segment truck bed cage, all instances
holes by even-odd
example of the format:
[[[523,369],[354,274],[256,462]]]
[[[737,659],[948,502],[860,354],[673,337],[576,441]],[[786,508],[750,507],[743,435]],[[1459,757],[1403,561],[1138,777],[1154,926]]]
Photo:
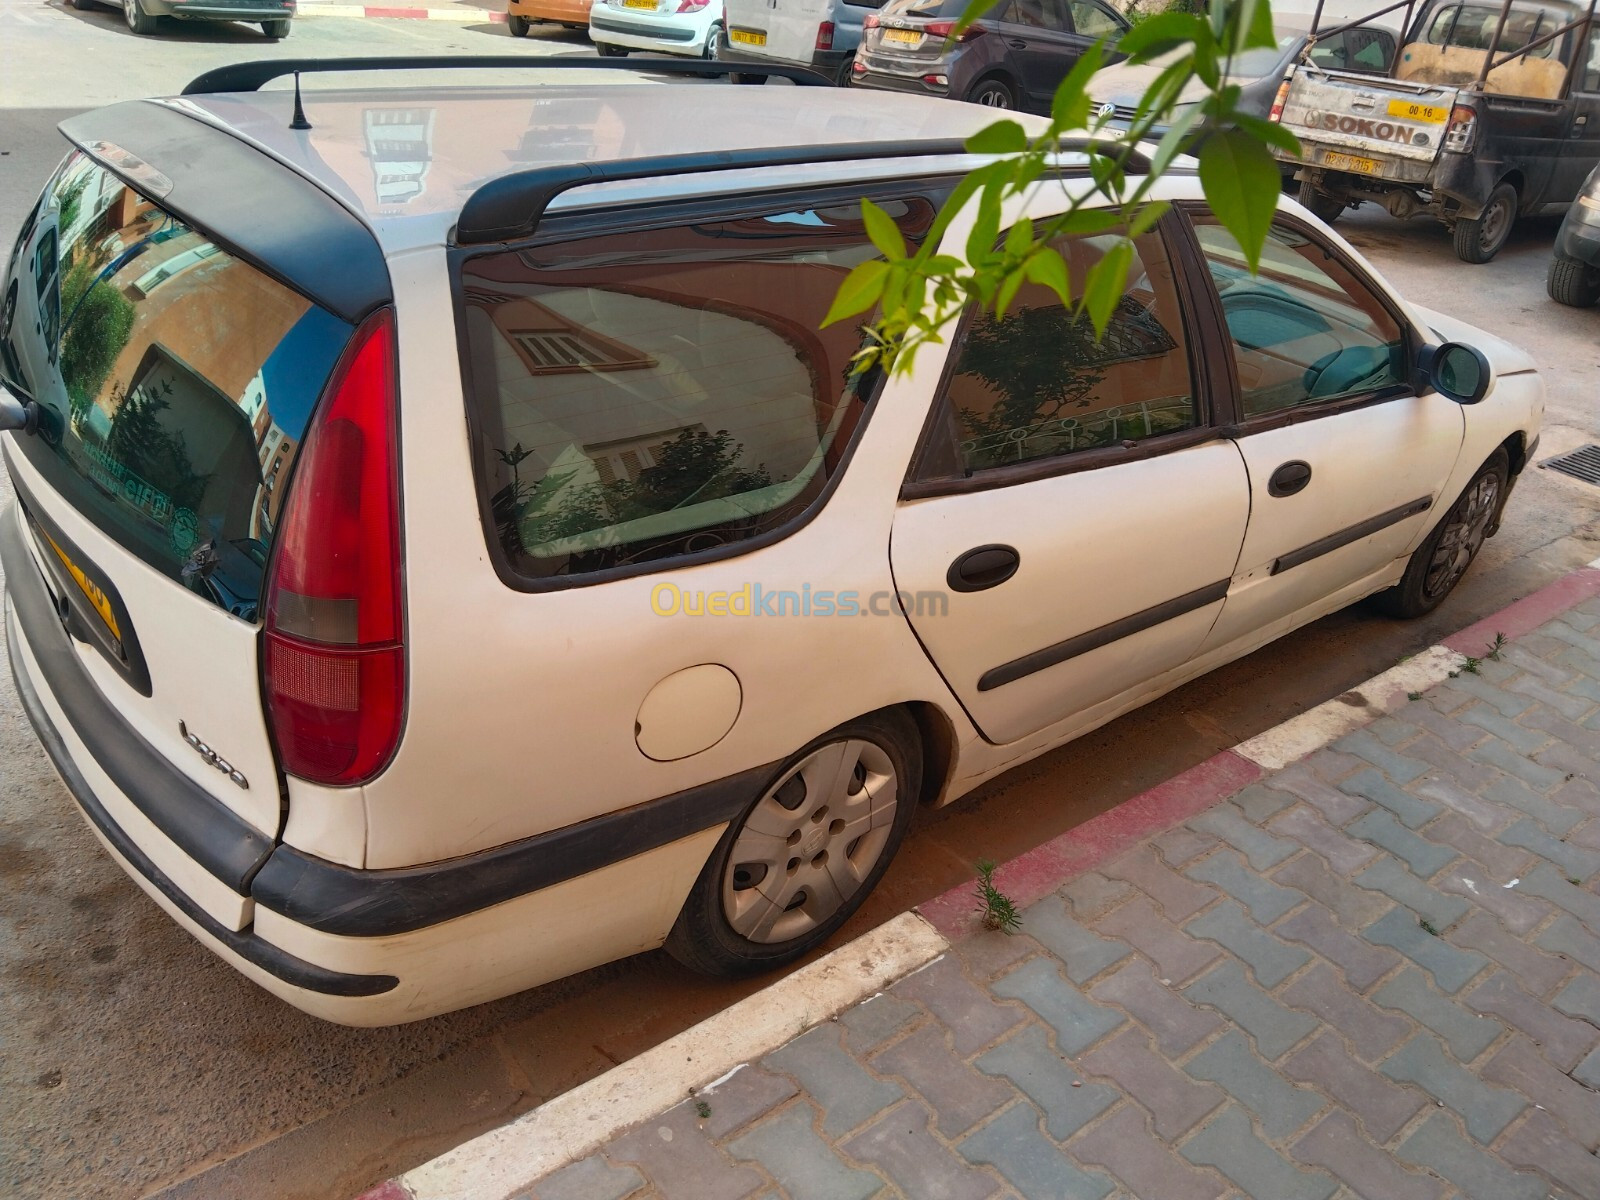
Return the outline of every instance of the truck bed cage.
[[[458,245],[483,244],[526,238],[534,232],[550,203],[559,195],[574,188],[608,182],[672,176],[685,176],[742,169],[962,155],[971,153],[962,139],[936,139],[921,141],[849,143],[717,151],[549,166],[509,174],[484,184],[463,204],[454,239]],[[1102,156],[1117,161],[1124,170],[1146,174],[1150,169],[1149,159],[1136,148],[1092,138],[1066,138],[1059,143],[1060,152]],[[1081,168],[1066,168],[1064,173],[1087,174],[1087,163]]]
[[[581,71],[604,70],[714,78],[750,70],[749,65],[682,58],[638,59],[561,59],[498,55],[431,55],[333,58],[295,58],[247,61],[214,68],[192,79],[183,90],[182,95],[256,91],[273,79],[304,74],[425,70],[483,70],[487,69]],[[834,86],[833,80],[806,68],[781,64],[761,65],[760,74],[785,78],[801,86]]]

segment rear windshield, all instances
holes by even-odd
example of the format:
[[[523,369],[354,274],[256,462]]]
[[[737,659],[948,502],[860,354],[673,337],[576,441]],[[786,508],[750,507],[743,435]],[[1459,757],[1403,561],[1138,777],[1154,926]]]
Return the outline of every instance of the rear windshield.
[[[44,411],[39,434],[13,442],[78,511],[154,568],[244,618],[254,620],[261,580],[297,447],[317,398],[352,330],[348,325],[232,255],[81,154],[72,155],[48,185],[12,255],[0,317],[0,374],[11,391],[38,401]]]
[[[722,550],[778,528],[809,509],[838,470],[865,403],[865,383],[850,374],[862,335],[851,321],[819,329],[840,282],[855,265],[876,254],[863,230],[858,202],[832,207],[780,207],[742,217],[600,236],[474,257],[462,264],[467,375],[483,498],[503,560],[514,573],[534,580],[581,575]],[[927,199],[881,199],[913,241],[934,215]]]
[[[1424,40],[1431,44],[1479,50],[1495,49],[1500,52],[1517,51],[1565,24],[1568,18],[1558,10],[1515,8],[1508,14],[1504,28],[1500,28],[1502,10],[1499,5],[1459,5],[1438,8],[1429,26]],[[1560,38],[1528,51],[1531,57],[1548,58],[1555,54],[1560,44]]]

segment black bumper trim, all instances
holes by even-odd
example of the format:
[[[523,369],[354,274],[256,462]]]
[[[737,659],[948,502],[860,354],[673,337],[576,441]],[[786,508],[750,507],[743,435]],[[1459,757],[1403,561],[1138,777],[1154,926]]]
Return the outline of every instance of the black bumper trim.
[[[79,662],[36,565],[25,544],[19,512],[10,510],[0,517],[0,558],[17,618],[26,635],[43,679],[77,736],[120,791],[168,838],[206,871],[240,895],[248,895],[249,880],[273,851],[273,839],[245,821],[168,762],[111,706]]]
[[[363,937],[387,936],[432,926],[581,876],[734,819],[770,782],[777,764],[769,764],[648,802],[478,853],[424,866],[366,871],[333,863],[281,845],[253,879],[251,893],[257,903],[296,922],[327,933]]]
[[[229,930],[207,913],[166,876],[127,835],[101,805],[67,751],[66,746],[44,710],[22,661],[10,622],[6,624],[6,642],[16,688],[25,711],[49,758],[78,806],[123,859],[202,930],[234,954],[292,986],[325,995],[352,997],[374,996],[394,990],[400,981],[390,975],[357,975],[333,971],[291,955],[249,932]],[[12,563],[6,562],[8,582],[12,577]],[[6,532],[7,540],[16,525],[12,522]]]

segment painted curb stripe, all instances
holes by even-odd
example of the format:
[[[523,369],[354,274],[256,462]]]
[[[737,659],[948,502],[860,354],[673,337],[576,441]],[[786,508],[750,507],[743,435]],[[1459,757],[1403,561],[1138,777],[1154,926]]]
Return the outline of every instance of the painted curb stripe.
[[[413,7],[390,7],[332,3],[306,2],[302,0],[297,9],[296,18],[313,17],[368,18],[379,19],[424,19],[469,24],[492,23],[505,23],[507,15],[504,11],[467,11]]]
[[[1445,639],[1443,645],[1462,653],[1481,657],[1499,633],[1510,639],[1524,635],[1600,593],[1600,559],[1571,572],[1529,596]]]
[[[531,1182],[594,1151],[616,1134],[683,1101],[691,1088],[703,1087],[788,1042],[945,953],[949,943],[915,913],[904,913],[710,1018],[580,1086],[400,1177],[400,1183],[414,1200],[501,1200],[527,1190]],[[379,1193],[373,1200],[397,1200]]]

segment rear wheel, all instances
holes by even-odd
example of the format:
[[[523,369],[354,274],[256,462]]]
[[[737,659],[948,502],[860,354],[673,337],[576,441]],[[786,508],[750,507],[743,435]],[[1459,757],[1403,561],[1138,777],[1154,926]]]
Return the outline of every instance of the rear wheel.
[[[722,28],[721,24],[714,24],[708,31],[705,45],[702,54],[703,58],[708,61],[718,61]]]
[[[986,79],[975,85],[965,98],[967,102],[994,108],[1013,110],[1018,106],[1014,91],[1001,79]]]
[[[666,942],[666,949],[683,964],[707,974],[729,977],[746,975],[790,963],[826,940],[856,910],[886,870],[904,836],[921,789],[921,751],[916,726],[904,712],[893,710],[858,718],[818,738],[789,759],[774,783],[728,828],[694,886]]]
[[[261,26],[266,37],[272,40],[281,40],[290,34],[291,19],[276,19],[261,22]]]
[[[514,14],[507,14],[507,29],[511,36],[519,38],[527,37],[532,23],[528,18]]]
[[[1499,449],[1482,465],[1444,518],[1414,553],[1399,584],[1375,597],[1378,607],[1390,615],[1405,619],[1423,616],[1438,606],[1462,579],[1496,522],[1505,497],[1510,464],[1504,447]]]
[[[1345,207],[1344,202],[1321,190],[1310,180],[1300,181],[1297,197],[1299,203],[1324,222],[1331,224],[1341,215]]]
[[[1551,298],[1562,304],[1577,307],[1588,307],[1600,300],[1600,268],[1557,253],[1553,258],[1547,274],[1547,292]]]
[[[627,56],[628,52],[626,48],[612,44],[600,43],[595,43],[596,49],[601,57],[623,57]]]
[[[1502,183],[1495,188],[1483,210],[1477,218],[1457,220],[1453,234],[1455,252],[1462,261],[1475,264],[1487,263],[1498,253],[1505,243],[1515,222],[1518,208],[1518,194],[1510,184]]]
[[[123,9],[126,23],[130,31],[137,36],[149,36],[154,34],[158,27],[158,19],[144,11],[140,0],[123,0]]]

